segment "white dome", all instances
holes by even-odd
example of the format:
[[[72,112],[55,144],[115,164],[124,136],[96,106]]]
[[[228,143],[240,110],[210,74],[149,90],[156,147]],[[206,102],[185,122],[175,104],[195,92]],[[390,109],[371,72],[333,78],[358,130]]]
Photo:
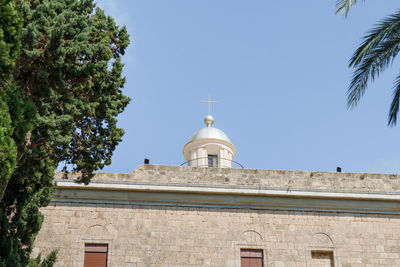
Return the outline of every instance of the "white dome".
[[[227,142],[231,143],[231,142],[227,135],[221,130],[220,129],[209,126],[202,128],[195,132],[192,136],[189,141],[190,142],[202,139],[214,139],[223,140]]]
[[[214,123],[214,119],[211,115],[207,115],[204,121],[207,126],[196,131],[191,137],[183,149],[183,154],[190,167],[211,167],[231,168],[233,159],[234,159],[236,152],[236,148],[226,134],[222,130],[210,126]],[[210,156],[212,156],[213,163],[210,165]]]

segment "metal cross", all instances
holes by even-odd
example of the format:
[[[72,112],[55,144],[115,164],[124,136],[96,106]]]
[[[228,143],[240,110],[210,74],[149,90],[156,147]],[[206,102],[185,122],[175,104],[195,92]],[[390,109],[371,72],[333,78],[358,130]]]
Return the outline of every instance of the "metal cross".
[[[210,95],[208,95],[208,101],[199,101],[203,103],[208,103],[208,115],[210,115],[210,104],[213,103],[217,103],[217,101],[211,101],[210,99]]]

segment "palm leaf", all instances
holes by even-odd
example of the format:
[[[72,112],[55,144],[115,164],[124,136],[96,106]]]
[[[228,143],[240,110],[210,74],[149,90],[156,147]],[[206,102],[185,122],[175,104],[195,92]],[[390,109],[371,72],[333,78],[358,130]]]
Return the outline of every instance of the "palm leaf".
[[[360,63],[364,56],[366,56],[379,45],[381,41],[385,39],[389,39],[397,36],[400,32],[400,10],[394,14],[389,16],[378,23],[367,35],[363,37],[363,42],[359,48],[356,51],[352,57],[349,64],[352,67],[356,66]]]
[[[394,84],[393,96],[392,101],[389,112],[388,119],[388,126],[395,126],[397,119],[397,115],[399,110],[400,94],[400,73],[396,78]]]
[[[362,45],[357,50],[350,61],[350,66],[356,68],[348,90],[348,95],[347,104],[349,108],[355,107],[358,103],[360,99],[364,94],[367,87],[368,81],[373,81],[394,59],[400,50],[400,11],[397,13],[390,16],[382,21],[372,30],[364,38]]]
[[[380,45],[372,51],[366,56],[363,59],[358,65],[355,71],[348,90],[348,95],[347,104],[349,108],[354,108],[358,103],[361,98],[364,94],[368,84],[368,81],[374,81],[375,78],[390,65],[400,50],[400,38],[394,38],[396,39],[382,41]]]
[[[336,14],[344,14],[344,15],[346,18],[349,11],[349,9],[359,0],[338,0],[336,3]]]

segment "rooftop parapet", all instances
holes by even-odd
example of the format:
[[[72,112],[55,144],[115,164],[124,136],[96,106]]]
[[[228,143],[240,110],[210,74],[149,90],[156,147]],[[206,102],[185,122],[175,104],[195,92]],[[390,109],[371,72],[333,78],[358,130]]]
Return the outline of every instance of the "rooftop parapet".
[[[299,191],[350,192],[400,194],[400,175],[388,174],[348,173],[274,170],[219,168],[207,168],[185,167],[158,165],[149,165],[145,164],[140,166],[129,174],[113,173],[97,173],[93,178],[91,183],[135,184],[152,185],[169,185],[203,187],[231,188],[266,189],[277,189],[290,191],[294,190]],[[67,181],[62,178],[62,173],[57,173],[56,178],[59,181]],[[76,174],[70,174],[68,181],[73,180]]]

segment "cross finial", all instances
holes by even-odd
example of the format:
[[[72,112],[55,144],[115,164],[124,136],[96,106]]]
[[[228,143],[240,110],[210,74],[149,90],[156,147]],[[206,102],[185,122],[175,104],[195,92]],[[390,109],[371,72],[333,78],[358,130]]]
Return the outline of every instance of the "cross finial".
[[[208,115],[212,115],[210,113],[210,107],[211,103],[217,103],[217,101],[211,101],[210,96],[209,94],[208,97],[208,101],[199,101],[203,103],[208,103]]]

